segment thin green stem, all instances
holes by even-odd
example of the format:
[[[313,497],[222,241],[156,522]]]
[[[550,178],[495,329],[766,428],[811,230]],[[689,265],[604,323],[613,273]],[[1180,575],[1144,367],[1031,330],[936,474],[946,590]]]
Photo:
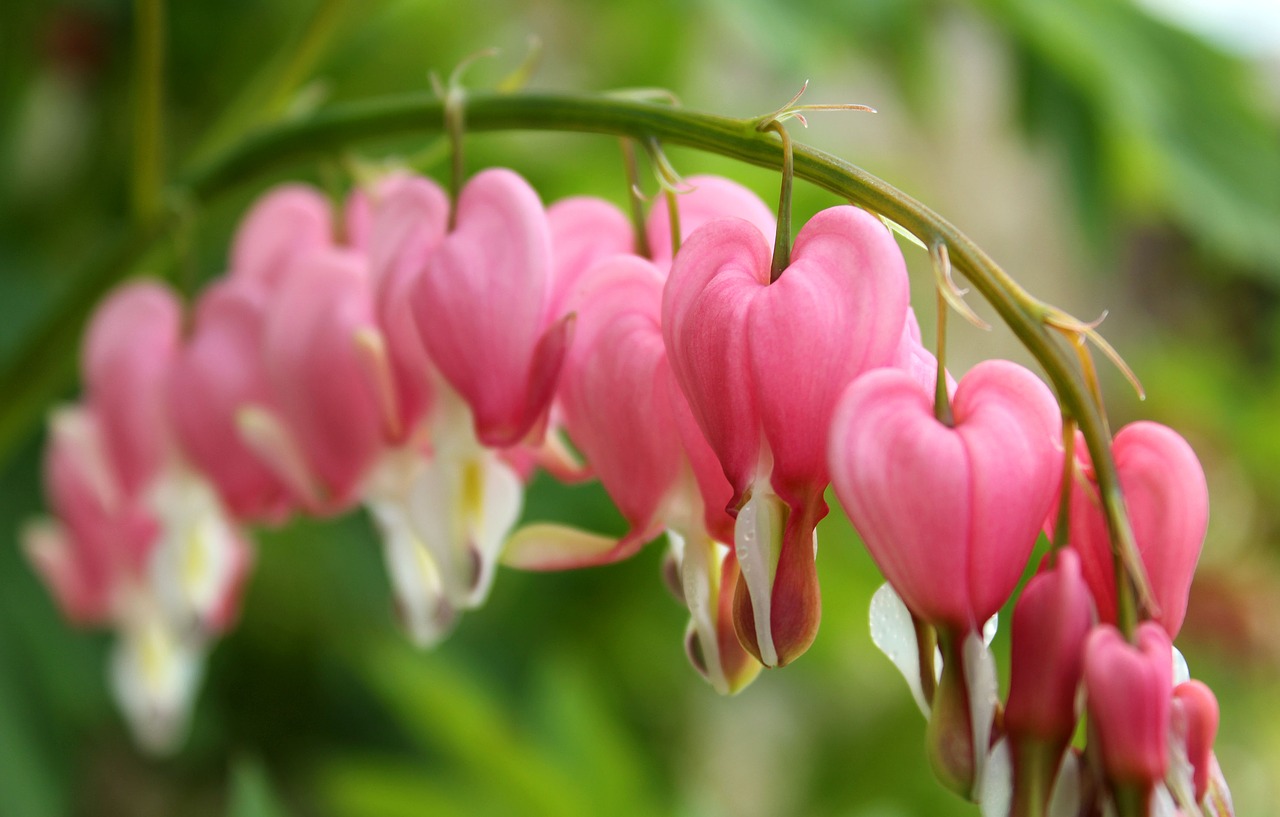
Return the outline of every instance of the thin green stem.
[[[790,257],[792,230],[792,192],[794,173],[794,156],[791,138],[784,124],[776,119],[770,122],[763,130],[776,132],[780,136],[782,151],[781,186],[780,190],[776,234],[771,266],[770,282],[776,282],[790,263]]]
[[[165,17],[163,0],[134,0],[135,32],[133,123],[133,173],[131,194],[134,217],[138,224],[149,224],[159,217],[163,207],[164,180],[164,133],[163,129],[164,79],[164,35]]]
[[[1070,503],[1073,492],[1075,476],[1075,446],[1076,424],[1072,416],[1064,412],[1062,418],[1063,469],[1061,477],[1059,507],[1051,543],[1052,549],[1056,551],[1066,546],[1069,537],[1070,517]]]
[[[666,201],[670,235],[671,239],[671,250],[673,258],[678,254],[682,243],[682,233],[677,193],[673,188],[664,186],[663,191]]]
[[[652,259],[652,250],[649,245],[645,219],[644,204],[639,184],[639,165],[634,140],[624,138],[620,140],[624,161],[624,167],[628,188],[629,215],[632,223],[634,248],[637,254],[647,259]]]
[[[1050,308],[1027,293],[968,237],[924,205],[878,178],[836,156],[796,143],[793,148],[794,175],[901,225],[928,246],[946,243],[952,264],[989,303],[1042,366],[1066,411],[1075,417],[1089,448],[1114,543],[1133,540],[1111,453],[1104,418],[1091,397],[1075,356],[1045,323]],[[718,116],[640,101],[598,96],[476,93],[467,98],[467,131],[534,130],[585,132],[663,142],[706,151],[762,167],[781,169],[785,157],[780,141],[758,131],[755,120]],[[232,150],[184,175],[181,190],[194,205],[204,204],[272,172],[361,144],[374,144],[399,137],[441,133],[445,120],[443,103],[427,93],[344,104],[252,135]],[[94,299],[85,297],[132,272],[139,251],[128,249],[140,243],[144,251],[172,227],[167,221],[123,239],[117,263],[106,265],[77,283],[64,305],[0,374],[0,395],[26,394],[30,361],[58,353],[69,357],[74,336],[59,335],[51,347],[35,348],[35,339],[54,337],[52,324],[81,326]],[[37,415],[21,413],[42,402],[10,398],[0,409],[0,456],[14,440],[12,428],[28,428]]]

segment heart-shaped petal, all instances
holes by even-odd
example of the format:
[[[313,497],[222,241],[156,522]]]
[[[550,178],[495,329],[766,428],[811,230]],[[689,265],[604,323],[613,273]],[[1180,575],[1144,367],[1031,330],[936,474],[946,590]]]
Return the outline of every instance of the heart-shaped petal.
[[[504,447],[519,443],[542,417],[554,393],[554,382],[563,356],[566,323],[551,325],[551,248],[546,218],[536,192],[512,170],[490,169],[475,176],[462,191],[457,206],[457,226],[430,258],[427,271],[412,289],[413,315],[428,354],[444,377],[472,408],[477,437],[487,446]]]
[[[763,429],[773,457],[772,483],[779,495],[794,505],[823,490],[829,480],[826,463],[827,439],[835,404],[845,387],[863,372],[893,363],[901,342],[909,296],[905,262],[887,229],[867,212],[849,206],[826,209],[813,217],[797,235],[790,264],[778,280],[762,291],[752,305],[747,336],[752,378]]]
[[[1173,639],[1184,621],[1192,576],[1203,544],[1208,518],[1208,490],[1203,470],[1190,445],[1172,429],[1156,423],[1144,421],[1128,425],[1117,434],[1111,447],[1135,538],[1159,609],[1152,614]],[[1071,499],[1071,543],[1080,555],[1083,573],[1096,601],[1100,620],[1111,623],[1116,621],[1115,582],[1110,537],[1084,448],[1077,446],[1084,480],[1077,480]]]
[[[304,261],[302,270],[288,279],[273,300],[264,336],[264,363],[277,405],[291,436],[296,440],[314,475],[326,489],[328,497],[317,511],[331,512],[347,507],[356,497],[361,479],[373,462],[383,442],[381,405],[357,346],[358,332],[376,330],[366,264],[362,257],[342,251],[323,251]]]
[[[833,428],[829,454],[835,491],[881,570],[914,614],[936,625],[960,631],[973,630],[1000,608],[1016,586],[1056,490],[1061,453],[1057,446],[1061,420],[1056,403],[1045,385],[1026,369],[1005,361],[987,361],[974,368],[959,384],[953,406],[955,425],[951,428],[934,419],[932,396],[910,374],[892,368],[869,373],[854,383],[842,397]]]
[[[674,387],[659,326],[663,277],[654,265],[636,256],[614,256],[592,270],[571,307],[579,315],[574,344],[566,360],[559,392],[565,427],[632,528],[657,533],[659,515],[681,472],[683,456],[671,391]]]

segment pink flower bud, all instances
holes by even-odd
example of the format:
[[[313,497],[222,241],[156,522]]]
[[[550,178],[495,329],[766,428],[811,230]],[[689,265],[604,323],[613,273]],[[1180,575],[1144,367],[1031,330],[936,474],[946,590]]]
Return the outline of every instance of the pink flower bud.
[[[1093,603],[1081,574],[1078,556],[1068,548],[1056,553],[1056,564],[1042,569],[1024,588],[1014,609],[1012,625],[1011,677],[1004,724],[1011,736],[1050,743],[1054,747],[1053,772],[1074,731],[1079,714],[1075,708],[1077,692],[1083,671],[1084,645],[1094,619]],[[1046,556],[1046,564],[1055,556]]]
[[[1127,643],[1119,631],[1111,625],[1099,625],[1089,636],[1086,643],[1084,665],[1087,705],[1092,731],[1098,742],[1106,775],[1114,785],[1135,786],[1144,791],[1163,779],[1168,767],[1167,741],[1172,693],[1172,652],[1168,635],[1159,624],[1146,620],[1137,629],[1137,646]]]
[[[1178,685],[1173,691],[1172,710],[1172,727],[1175,738],[1183,743],[1187,759],[1191,766],[1196,802],[1203,802],[1209,786],[1211,772],[1216,762],[1213,758],[1213,746],[1219,723],[1219,707],[1215,696],[1208,686],[1196,679]]]
[[[1150,613],[1165,628],[1171,638],[1175,638],[1184,620],[1191,581],[1207,529],[1208,493],[1203,471],[1190,445],[1172,429],[1152,422],[1137,422],[1124,427],[1115,437],[1112,448],[1134,535],[1159,609]],[[1116,622],[1116,592],[1111,542],[1095,483],[1077,481],[1071,498],[1070,543],[1079,552],[1083,573],[1097,604],[1100,621]],[[1084,475],[1092,477],[1088,455],[1082,445],[1076,447]]]
[[[1060,479],[1060,413],[1048,388],[1028,370],[1007,361],[987,361],[974,368],[960,382],[953,405],[954,427],[935,420],[932,393],[908,373],[890,368],[866,374],[845,391],[833,424],[830,451],[834,487],[849,516],[884,575],[913,613],[934,625],[960,633],[975,631],[1000,608],[1018,583]]]

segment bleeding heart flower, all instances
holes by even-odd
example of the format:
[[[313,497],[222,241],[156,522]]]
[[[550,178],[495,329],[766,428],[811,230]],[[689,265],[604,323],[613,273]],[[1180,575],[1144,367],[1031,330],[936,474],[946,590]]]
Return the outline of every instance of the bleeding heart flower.
[[[1117,629],[1110,625],[1100,625],[1089,635],[1085,650],[1085,682],[1090,723],[1100,749],[1103,767],[1113,787],[1135,787],[1145,802],[1154,786],[1164,779],[1168,766],[1168,734],[1172,693],[1172,651],[1168,635],[1158,623],[1147,621],[1139,625],[1136,636],[1137,646],[1129,644]]]
[[[290,276],[273,297],[263,337],[264,366],[287,437],[296,444],[317,487],[307,492],[306,501],[314,512],[332,513],[343,510],[358,498],[362,482],[384,444],[385,401],[359,345],[365,334],[377,335],[367,264],[362,256],[338,250],[323,250],[300,262],[298,273]]]
[[[555,319],[551,312],[551,248],[546,216],[535,192],[522,178],[509,170],[491,169],[474,176],[458,197],[455,228],[432,255],[425,274],[419,277],[412,291],[412,309],[424,346],[441,374],[471,408],[477,436],[486,446],[499,448],[519,444],[544,417],[552,398],[572,327],[572,318]]]
[[[814,527],[827,511],[821,495],[828,481],[826,447],[832,412],[841,390],[866,370],[893,363],[901,341],[907,306],[906,266],[889,232],[873,216],[851,207],[836,207],[819,213],[802,229],[792,250],[791,263],[776,282],[770,283],[771,255],[767,241],[753,225],[739,220],[716,220],[693,232],[676,259],[664,295],[663,324],[665,342],[676,378],[733,488],[730,511],[738,514],[735,537],[743,579],[735,606],[740,638],[767,665],[783,665],[804,651],[815,635],[820,608],[813,559]]]
[[[384,337],[395,384],[395,424],[401,432],[396,442],[404,441],[430,410],[433,396],[434,369],[420,338],[411,307],[412,291],[446,233],[449,203],[446,193],[431,180],[416,176],[392,176],[377,186],[373,194],[369,247],[377,320]]]
[[[915,615],[936,626],[958,633],[973,631],[999,610],[1016,586],[1054,496],[1060,476],[1060,414],[1050,391],[1034,374],[1008,361],[985,361],[961,380],[953,402],[954,426],[947,426],[934,418],[932,394],[906,372],[888,369],[868,374],[848,389],[841,401],[832,432],[831,465],[836,492],[878,566]]]
[[[216,485],[229,510],[240,519],[281,521],[297,500],[288,483],[261,459],[257,450],[246,444],[242,432],[242,409],[254,406],[258,411],[273,410],[275,405],[263,366],[262,339],[268,300],[256,286],[225,278],[205,292],[197,305],[194,330],[175,363],[169,380],[168,407],[177,440],[189,460]]]
[[[1116,436],[1111,447],[1134,534],[1159,610],[1150,612],[1174,639],[1185,617],[1191,581],[1204,540],[1208,518],[1208,490],[1203,470],[1189,444],[1178,433],[1160,424],[1142,421],[1125,426]],[[1110,623],[1116,622],[1116,593],[1111,542],[1086,448],[1076,445],[1079,478],[1073,487],[1070,508],[1070,542],[1080,555],[1083,573],[1097,603],[1100,620]]]
[[[1013,801],[1019,804],[1013,813],[1043,813],[1079,719],[1078,694],[1083,671],[1084,643],[1095,621],[1094,606],[1080,568],[1078,555],[1067,547],[1047,556],[1040,572],[1029,581],[1020,594],[1013,612],[1009,692],[1003,721],[1010,742],[1013,770]]]

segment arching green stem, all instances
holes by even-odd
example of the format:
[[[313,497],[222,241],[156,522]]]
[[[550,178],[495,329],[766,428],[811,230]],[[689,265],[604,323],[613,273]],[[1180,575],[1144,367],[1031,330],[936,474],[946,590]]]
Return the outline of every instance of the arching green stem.
[[[880,179],[835,156],[801,144],[793,144],[794,175],[899,224],[927,245],[946,244],[952,267],[962,273],[995,310],[1044,369],[1065,409],[1076,418],[1092,458],[1113,541],[1132,548],[1132,535],[1109,446],[1105,421],[1090,394],[1075,356],[1045,324],[1051,308],[1030,295],[963,233],[924,205]],[[466,100],[467,129],[471,132],[503,130],[554,130],[646,139],[703,150],[758,166],[780,169],[784,158],[780,141],[757,130],[755,120],[711,115],[648,102],[587,95],[499,94],[471,93]],[[440,133],[445,124],[444,104],[427,93],[366,100],[327,108],[310,117],[256,133],[228,153],[184,175],[177,193],[197,206],[282,168],[326,156],[357,144],[372,146],[389,139]],[[140,257],[171,231],[176,218],[166,213],[122,240],[115,253],[76,282],[51,320],[37,330],[0,374],[0,393],[8,396],[0,411],[0,455],[34,422],[66,380],[46,373],[70,359],[77,332],[99,295],[134,270]]]

